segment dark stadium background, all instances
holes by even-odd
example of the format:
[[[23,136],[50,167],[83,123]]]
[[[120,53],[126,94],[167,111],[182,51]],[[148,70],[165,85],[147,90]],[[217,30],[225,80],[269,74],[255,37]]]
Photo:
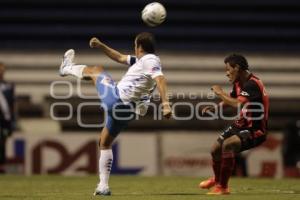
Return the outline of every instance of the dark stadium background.
[[[15,50],[20,49],[28,50],[39,49],[57,50],[71,47],[87,49],[86,41],[92,35],[98,35],[104,38],[117,48],[128,48],[132,44],[130,40],[137,32],[152,30],[162,42],[160,47],[165,50],[180,51],[210,51],[214,52],[235,51],[267,52],[278,53],[286,52],[294,54],[300,50],[299,10],[300,4],[295,0],[269,0],[261,1],[257,0],[243,1],[231,0],[227,1],[209,0],[161,1],[166,7],[168,11],[167,23],[157,29],[146,28],[140,18],[140,11],[146,3],[152,1],[136,0],[127,1],[117,0],[104,1],[100,0],[88,0],[84,1],[76,0],[69,1],[49,0],[40,1],[34,0],[19,1],[15,0],[2,0],[1,5],[1,49]]]

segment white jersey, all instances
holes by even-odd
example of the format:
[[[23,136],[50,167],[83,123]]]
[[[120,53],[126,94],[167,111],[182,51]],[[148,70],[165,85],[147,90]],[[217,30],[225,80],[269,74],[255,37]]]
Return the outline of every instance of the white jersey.
[[[153,54],[147,54],[139,59],[133,56],[128,55],[127,61],[129,68],[126,74],[125,74],[117,85],[117,86],[121,100],[126,103],[134,102],[138,105],[144,102],[149,102],[153,92],[156,87],[156,83],[154,79],[156,77],[163,74],[161,68],[160,58]]]

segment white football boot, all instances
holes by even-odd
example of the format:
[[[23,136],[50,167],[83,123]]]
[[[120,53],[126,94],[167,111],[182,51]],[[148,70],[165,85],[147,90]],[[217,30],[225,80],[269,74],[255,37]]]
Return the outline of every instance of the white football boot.
[[[69,75],[68,70],[68,68],[72,68],[70,67],[74,64],[73,62],[75,55],[75,51],[72,49],[70,49],[66,51],[63,58],[62,62],[60,66],[59,73],[60,76],[65,76]]]
[[[100,182],[97,186],[93,195],[96,196],[96,195],[105,196],[110,196],[111,194],[111,192],[109,188],[108,187],[106,188],[101,187],[100,184]]]

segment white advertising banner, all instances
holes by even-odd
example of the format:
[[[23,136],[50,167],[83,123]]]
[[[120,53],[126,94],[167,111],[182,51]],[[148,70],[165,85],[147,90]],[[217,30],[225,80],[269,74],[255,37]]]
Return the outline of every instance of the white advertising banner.
[[[98,149],[97,140],[98,136],[95,134],[67,134],[46,134],[26,134],[25,139],[26,150],[25,153],[25,166],[26,174],[56,174],[71,175],[92,174],[97,172],[97,165]]]
[[[8,139],[8,149],[7,156],[11,166],[18,164],[23,166],[26,175],[37,174],[52,174],[73,175],[98,174],[98,163],[99,153],[98,142],[99,134],[92,134],[88,133],[40,134],[18,134]],[[114,161],[112,168],[112,173],[117,174],[136,174],[149,176],[158,174],[157,143],[157,135],[153,133],[142,133],[144,134],[124,132],[118,137],[113,146]],[[16,159],[17,157],[22,159]]]
[[[269,134],[268,137],[267,141],[260,146],[251,150],[248,151],[246,155],[247,161],[248,170],[248,174],[249,176],[260,177],[272,177],[279,178],[283,177],[283,173],[282,150],[282,134]]]
[[[158,175],[159,165],[159,161],[157,156],[158,154],[158,147],[157,134],[153,133],[148,133],[142,132],[144,133],[129,133],[121,134],[117,140],[118,148],[117,153],[118,151],[118,160],[119,166],[124,169],[128,169],[132,171],[134,169],[138,170],[137,174],[141,175],[150,176]],[[125,170],[125,174],[127,174]]]
[[[171,132],[162,134],[161,140],[162,148],[162,170],[164,175],[181,175],[207,177],[213,175],[211,164],[210,150],[212,145],[218,137],[218,133],[214,132],[210,133],[206,132],[185,132],[177,133]],[[260,177],[282,177],[282,163],[281,148],[282,134],[269,134],[266,142],[260,146],[243,153],[243,156],[247,162],[246,170],[249,176]]]
[[[159,175],[181,175],[205,177],[212,175],[210,150],[212,145],[218,137],[218,132],[192,132],[188,131],[176,132],[167,132],[151,133],[124,132],[118,137],[113,146],[114,161],[112,168],[112,173],[117,174],[134,174],[150,176]],[[93,134],[88,133],[38,134],[16,134],[8,140],[7,147],[7,154],[9,170],[11,173],[42,174],[54,174],[73,175],[98,174],[98,161],[99,155],[98,140],[99,134]],[[282,177],[283,173],[282,165],[281,144],[282,138],[282,134],[269,134],[268,139],[264,144],[247,152],[243,153],[247,166],[247,172],[249,176],[260,177]]]
[[[201,176],[208,176],[212,174],[211,168],[211,164],[210,149],[212,144],[218,135],[208,134],[200,132],[185,132],[177,133],[171,132],[162,134],[162,157],[163,175],[178,175]]]

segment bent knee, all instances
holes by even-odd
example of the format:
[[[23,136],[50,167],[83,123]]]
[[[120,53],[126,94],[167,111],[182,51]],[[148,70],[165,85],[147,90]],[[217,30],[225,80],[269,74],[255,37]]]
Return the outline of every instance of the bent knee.
[[[237,139],[233,140],[225,140],[222,146],[222,150],[225,151],[233,151],[238,152],[241,146],[241,142],[240,139]]]
[[[86,67],[84,73],[88,75],[98,74],[104,71],[103,67],[101,66],[90,66],[92,67],[88,66],[90,67]]]

